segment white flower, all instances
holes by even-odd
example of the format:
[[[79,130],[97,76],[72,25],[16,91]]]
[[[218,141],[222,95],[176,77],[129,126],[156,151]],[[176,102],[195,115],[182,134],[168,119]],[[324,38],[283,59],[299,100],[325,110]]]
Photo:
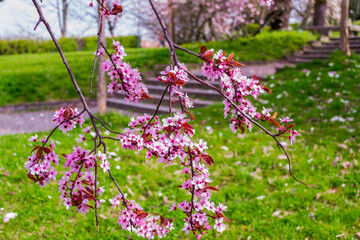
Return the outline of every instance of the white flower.
[[[6,213],[4,217],[3,222],[6,223],[11,219],[13,219],[18,215],[16,213],[10,212],[11,213]]]

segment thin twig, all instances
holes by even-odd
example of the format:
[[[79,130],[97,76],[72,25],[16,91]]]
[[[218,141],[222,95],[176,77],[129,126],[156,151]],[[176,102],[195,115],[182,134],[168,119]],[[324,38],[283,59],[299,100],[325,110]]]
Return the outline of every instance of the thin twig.
[[[260,124],[254,120],[248,115],[244,112],[227,96],[214,86],[206,82],[195,76],[195,75],[188,71],[186,71],[193,79],[203,84],[216,91],[234,107],[242,116],[258,127],[264,132],[268,135],[270,135],[276,142],[279,148],[281,148],[286,156],[288,160],[289,164],[289,172],[293,179],[302,184],[313,187],[317,187],[316,185],[308,184],[302,181],[297,179],[294,175],[291,169],[291,161],[289,156],[287,152],[281,143],[280,143],[275,134],[273,134],[270,132]]]
[[[157,114],[161,104],[166,93],[169,87],[169,84],[168,84],[165,89],[159,102],[156,108],[156,110],[152,117],[147,124],[144,129],[143,136],[145,133],[147,128],[151,122],[155,117]]]

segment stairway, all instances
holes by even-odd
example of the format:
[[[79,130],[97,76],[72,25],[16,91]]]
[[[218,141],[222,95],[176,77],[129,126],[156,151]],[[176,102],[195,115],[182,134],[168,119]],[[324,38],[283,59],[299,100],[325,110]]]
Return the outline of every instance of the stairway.
[[[339,42],[340,42],[339,38],[330,38],[329,41],[324,42],[322,41],[311,42],[309,46],[304,46],[302,51],[297,51],[294,55],[286,57],[288,61],[295,64],[299,63],[303,63],[310,62],[315,59],[326,61],[331,53],[335,50],[339,48]],[[350,38],[349,36],[350,46],[350,50],[357,53],[358,54],[360,54],[360,37],[356,36],[351,36]]]
[[[149,91],[149,95],[155,99],[151,99],[141,100],[136,104],[131,102],[127,103],[124,99],[125,95],[118,93],[108,94],[107,106],[118,109],[129,110],[133,111],[136,113],[143,113],[154,114],[157,106],[165,89],[165,83],[160,82],[157,78],[153,77],[145,77],[144,83],[145,83]],[[190,80],[184,87],[184,91],[192,100],[194,104],[194,107],[203,107],[214,103],[221,100],[221,98],[218,93],[199,83],[194,80]],[[168,94],[166,94],[158,110],[159,114],[167,114],[169,111],[169,98]],[[172,111],[180,111],[180,107],[179,103],[174,103],[176,104],[172,107]],[[195,75],[203,80],[205,78],[199,74]],[[219,82],[214,82],[212,85],[219,86]]]

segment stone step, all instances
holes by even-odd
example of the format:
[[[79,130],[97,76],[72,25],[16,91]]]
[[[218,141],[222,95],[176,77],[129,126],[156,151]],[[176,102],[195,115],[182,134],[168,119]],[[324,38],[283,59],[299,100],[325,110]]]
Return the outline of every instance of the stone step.
[[[289,62],[294,63],[292,64],[307,63],[311,62],[315,59],[305,58],[300,58],[294,57],[290,59],[289,58]],[[327,60],[325,59],[319,59],[317,60],[323,61]]]
[[[125,100],[116,98],[108,98],[107,101],[107,106],[126,110],[131,110],[137,113],[147,113],[151,115],[155,113],[157,105],[156,104],[146,103],[141,102],[137,103],[136,104],[131,102],[127,103]],[[158,113],[161,114],[167,114],[169,113],[169,109],[166,105],[161,105],[159,108]],[[178,109],[173,107],[172,111],[181,111]]]
[[[323,43],[322,46],[327,47],[337,48],[339,47],[339,43],[334,43],[328,42],[330,43]],[[360,42],[356,42],[358,43],[350,43],[350,48],[356,48],[360,47]]]
[[[191,99],[194,104],[194,107],[203,107],[216,103],[216,101],[203,100],[199,99]],[[151,103],[156,105],[160,102],[162,95],[160,94],[148,94],[154,99],[148,99],[142,100],[139,102],[147,103]],[[125,95],[126,94],[120,93],[114,93],[109,95],[110,98],[119,99],[124,99]],[[161,106],[168,106],[169,104],[170,99],[168,95],[167,93],[163,98]],[[176,107],[177,105],[180,109],[180,104],[176,103]],[[178,98],[174,99],[171,100],[175,101],[174,100],[178,101]]]
[[[165,86],[165,83],[161,82],[156,78],[154,77],[150,77],[152,78],[147,78],[145,81],[146,86],[152,85],[157,86]],[[204,88],[208,89],[208,87],[194,80],[190,80],[189,83],[188,81],[184,87],[191,88]],[[217,87],[221,86],[220,85],[220,83],[218,81],[210,82],[208,80],[204,80]]]
[[[209,89],[189,88],[184,88],[184,92],[188,94],[189,97],[194,98],[200,98],[208,100],[216,100],[221,99],[221,97],[216,91]],[[150,95],[153,94],[162,94],[164,90],[164,88],[163,86],[159,86],[149,85],[147,86]]]
[[[349,42],[352,43],[360,43],[360,38],[358,37],[356,38],[349,38]],[[330,39],[329,43],[330,42],[331,43],[335,43],[339,44],[340,43],[340,39]]]
[[[314,54],[318,53],[323,54],[321,53],[326,53],[330,54],[331,53],[337,49],[339,48],[315,48],[313,49],[309,49],[304,51],[305,54],[310,53],[316,53]],[[360,48],[351,48],[350,50],[360,54]]]
[[[360,37],[358,36],[349,36],[350,41],[351,40],[356,39],[360,39]],[[333,37],[329,39],[332,40],[338,40],[339,42],[340,38],[338,37]]]
[[[295,55],[296,58],[309,59],[327,59],[329,56],[329,54],[323,53],[324,54],[320,54],[308,53],[310,54]]]

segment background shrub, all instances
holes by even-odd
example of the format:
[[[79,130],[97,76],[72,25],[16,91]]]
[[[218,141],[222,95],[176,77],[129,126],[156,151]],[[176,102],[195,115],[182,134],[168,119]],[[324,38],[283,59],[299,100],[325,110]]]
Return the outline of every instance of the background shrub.
[[[44,40],[22,39],[17,40],[0,40],[0,55],[8,55],[30,53],[36,53],[55,52],[56,48],[54,44],[51,40]],[[90,50],[95,51],[97,44],[97,36],[92,37],[76,38],[63,38],[59,39],[59,43],[64,52],[68,52],[82,50]],[[119,37],[115,37],[114,40],[120,41],[122,45],[127,48],[137,48],[137,36],[121,36]],[[107,38],[107,45],[110,46],[113,38]]]

